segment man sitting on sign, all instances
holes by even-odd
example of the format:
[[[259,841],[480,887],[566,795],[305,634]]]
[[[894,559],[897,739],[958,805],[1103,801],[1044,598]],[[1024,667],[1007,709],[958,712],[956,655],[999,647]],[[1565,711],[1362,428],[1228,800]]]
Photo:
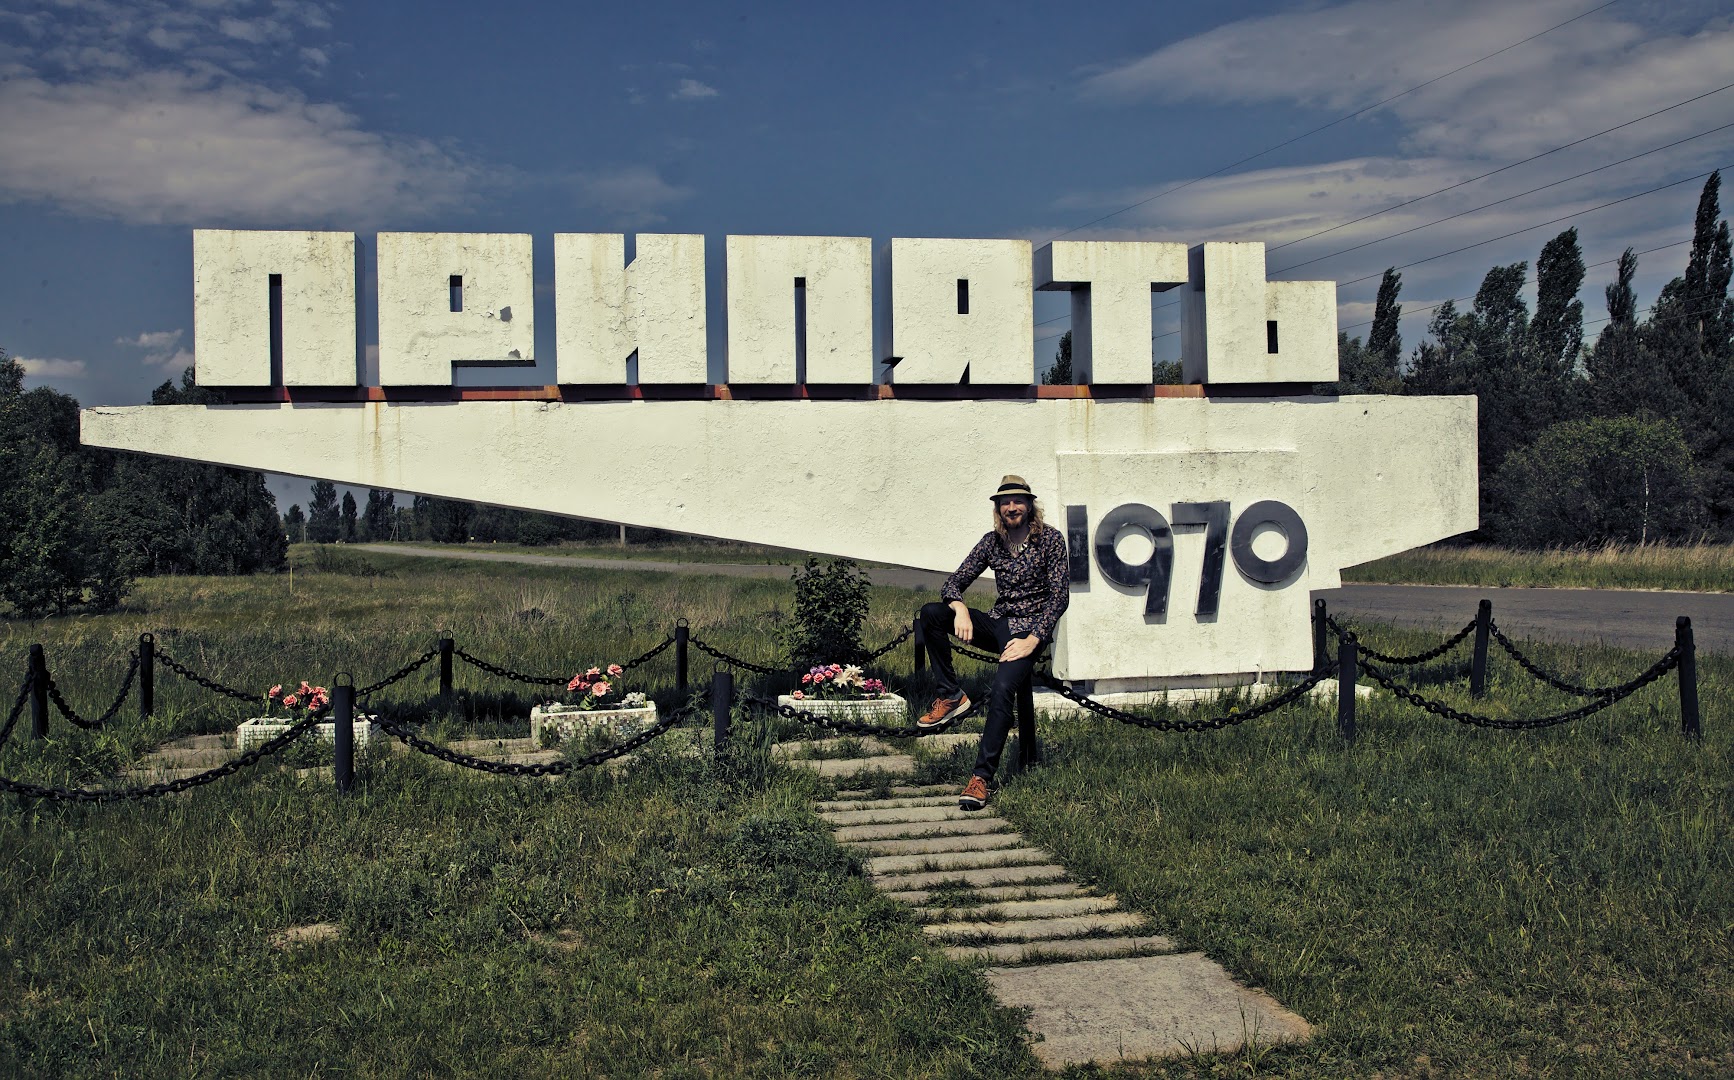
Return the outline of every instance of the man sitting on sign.
[[[928,653],[938,676],[940,696],[917,722],[924,729],[937,728],[973,712],[974,705],[958,684],[948,636],[953,633],[962,641],[999,652],[999,661],[988,697],[986,722],[973,772],[959,799],[959,807],[967,812],[983,808],[992,794],[995,774],[1015,714],[1017,689],[1029,678],[1040,652],[1052,641],[1056,625],[1069,603],[1068,551],[1061,532],[1045,524],[1035,497],[1021,476],[1005,475],[993,496],[993,530],[984,535],[941,589],[942,602],[925,604],[920,613]],[[996,604],[986,614],[966,606],[962,594],[987,567],[995,571]]]

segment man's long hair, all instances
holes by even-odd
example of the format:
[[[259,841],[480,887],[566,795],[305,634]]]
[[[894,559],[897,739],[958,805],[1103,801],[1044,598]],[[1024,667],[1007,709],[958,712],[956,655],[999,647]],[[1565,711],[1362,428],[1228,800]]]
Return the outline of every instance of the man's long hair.
[[[1039,500],[1032,496],[1025,496],[1029,501],[1029,535],[1033,537],[1041,531],[1044,525],[1044,519]],[[1010,545],[1006,530],[1000,518],[998,503],[991,503],[992,524],[994,530],[1009,551]]]

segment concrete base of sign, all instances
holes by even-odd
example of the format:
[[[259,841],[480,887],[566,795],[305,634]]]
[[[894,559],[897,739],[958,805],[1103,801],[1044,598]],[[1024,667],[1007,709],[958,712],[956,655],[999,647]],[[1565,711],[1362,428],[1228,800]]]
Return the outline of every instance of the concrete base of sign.
[[[1131,709],[1194,704],[1219,700],[1233,693],[1255,703],[1286,691],[1289,685],[1271,682],[1237,684],[1225,683],[1201,686],[1167,686],[1159,689],[1127,690],[1090,693],[1091,700],[1119,709]],[[1087,710],[1052,690],[1037,689],[1033,696],[1036,714],[1058,716],[1087,715]],[[1318,684],[1306,695],[1316,700],[1336,701],[1338,680],[1326,679]],[[1357,699],[1372,697],[1373,687],[1356,685]],[[1098,680],[1098,685],[1110,680]]]
[[[244,752],[263,744],[282,734],[299,721],[274,718],[252,718],[239,725],[236,732],[238,749]],[[381,734],[382,729],[368,717],[360,717],[353,721],[354,745],[357,750],[363,749]],[[316,725],[314,731],[316,737],[324,743],[335,743],[335,722],[324,722]]]
[[[654,702],[637,708],[583,710],[571,705],[549,704],[533,707],[531,715],[531,741],[534,746],[543,746],[544,737],[557,741],[602,730],[621,738],[629,738],[657,722],[658,711]]]

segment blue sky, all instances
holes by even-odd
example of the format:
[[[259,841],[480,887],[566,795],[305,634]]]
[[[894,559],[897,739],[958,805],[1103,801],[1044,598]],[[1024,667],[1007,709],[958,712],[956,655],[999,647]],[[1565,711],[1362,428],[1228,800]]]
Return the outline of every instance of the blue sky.
[[[537,242],[540,337],[551,336],[551,235],[569,231],[699,231],[709,236],[713,307],[720,298],[722,236],[732,233],[1131,239],[1264,239],[1273,277],[1337,279],[1342,326],[1363,335],[1380,272],[1733,163],[1734,89],[1678,105],[1734,81],[1734,9],[1727,3],[1566,0],[1427,2],[1128,4],[621,5],[290,0],[8,0],[0,27],[0,345],[23,360],[31,383],[51,385],[89,405],[135,403],[191,361],[191,228],[218,227],[357,230],[405,229],[532,232]],[[1576,224],[1590,264],[1688,238],[1699,180],[1404,270],[1405,346],[1420,340],[1431,303],[1471,294],[1488,265],[1528,259],[1559,229]],[[1661,115],[1322,236],[1301,238],[1674,105]],[[1443,74],[1439,81],[1219,175],[1152,197]],[[1685,264],[1684,245],[1641,256],[1641,304]],[[1038,355],[1051,356],[1067,304],[1038,296]],[[1589,270],[1585,317],[1600,318],[1611,265]],[[538,341],[543,369],[513,381],[551,380],[552,344]],[[1598,168],[1598,172],[1483,210],[1475,208]],[[1178,356],[1178,334],[1156,339],[1156,358]],[[1452,75],[1446,73],[1537,33],[1541,36]]]

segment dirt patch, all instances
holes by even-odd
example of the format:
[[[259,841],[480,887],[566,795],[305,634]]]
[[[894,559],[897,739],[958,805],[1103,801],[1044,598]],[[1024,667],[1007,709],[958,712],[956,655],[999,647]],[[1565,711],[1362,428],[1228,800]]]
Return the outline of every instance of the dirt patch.
[[[272,947],[285,950],[309,946],[336,939],[340,933],[340,927],[334,923],[323,922],[314,924],[290,927],[272,934],[269,940]]]

